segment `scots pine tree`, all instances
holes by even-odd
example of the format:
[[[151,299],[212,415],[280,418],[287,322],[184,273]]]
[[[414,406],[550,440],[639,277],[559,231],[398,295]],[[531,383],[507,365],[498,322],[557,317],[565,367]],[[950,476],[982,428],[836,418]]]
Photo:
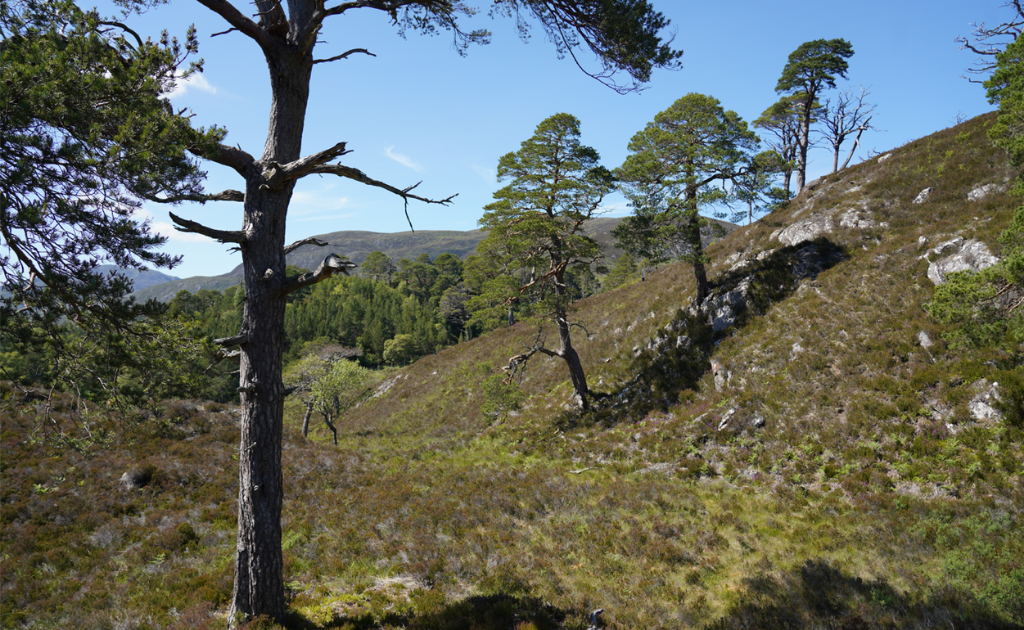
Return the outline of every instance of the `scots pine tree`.
[[[656,261],[677,257],[692,264],[697,288],[695,302],[700,304],[710,293],[705,266],[708,261],[703,248],[701,229],[708,223],[699,211],[730,200],[730,193],[720,185],[738,176],[760,141],[735,112],[724,110],[717,99],[701,94],[691,93],[677,100],[672,106],[656,115],[654,120],[632,138],[628,146],[630,154],[615,173],[634,212],[613,231],[623,248],[636,255]]]
[[[529,139],[523,142],[519,151],[502,156],[497,167],[499,180],[510,182],[494,194],[495,201],[486,207],[479,225],[490,232],[478,248],[478,255],[491,257],[496,266],[513,271],[530,270],[529,280],[522,284],[497,277],[485,288],[485,292],[502,294],[507,305],[524,293],[539,294],[543,312],[555,322],[559,337],[559,349],[548,349],[540,338],[535,341],[530,351],[562,359],[566,364],[578,404],[586,406],[590,394],[581,362],[572,342],[569,317],[571,298],[566,281],[571,271],[587,268],[601,258],[600,246],[584,232],[584,224],[597,213],[605,196],[613,190],[612,174],[599,164],[599,153],[580,142],[579,121],[572,115],[561,113],[544,120]]]
[[[821,39],[803,43],[791,54],[776,87],[776,92],[791,95],[798,109],[800,126],[797,137],[796,166],[796,194],[800,193],[806,184],[807,155],[810,144],[810,128],[818,98],[823,90],[836,87],[835,81],[837,77],[845,78],[848,67],[847,59],[854,54],[852,45],[844,39],[825,40]]]

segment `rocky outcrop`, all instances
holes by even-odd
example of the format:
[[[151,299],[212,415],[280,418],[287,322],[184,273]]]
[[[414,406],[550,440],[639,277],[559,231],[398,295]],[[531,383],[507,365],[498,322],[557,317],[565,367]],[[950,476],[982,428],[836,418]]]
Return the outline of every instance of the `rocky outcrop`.
[[[973,383],[971,387],[975,390],[976,394],[968,403],[968,408],[973,419],[980,422],[997,422],[1002,418],[1002,414],[995,408],[995,404],[1001,399],[998,390],[998,383],[990,383],[985,379],[981,379]]]
[[[926,202],[935,188],[930,186],[921,191],[915,198],[912,202],[914,204],[921,204]]]
[[[717,296],[713,294],[697,309],[701,314],[705,315],[714,332],[721,332],[735,323],[739,315],[746,307],[753,277],[748,275],[735,288]]]
[[[974,239],[966,240],[962,237],[958,237],[949,241],[944,242],[928,252],[922,257],[930,261],[927,273],[928,278],[936,285],[941,285],[945,280],[945,276],[951,273],[962,271],[969,271],[976,272],[994,265],[1000,260],[993,255],[985,244]],[[934,261],[930,260],[931,255],[944,256]]]
[[[970,191],[967,196],[968,201],[974,202],[981,201],[989,195],[1001,191],[1002,187],[994,183],[991,183],[977,186]]]
[[[830,215],[821,213],[798,222],[772,234],[772,238],[776,238],[782,245],[791,246],[805,241],[809,241],[824,235],[831,233],[835,230],[835,223]]]
[[[840,227],[848,229],[867,229],[876,227],[876,223],[873,219],[871,213],[862,209],[850,209],[840,215],[839,219]]]
[[[776,231],[769,236],[769,240],[777,240],[785,246],[792,246],[833,233],[837,228],[857,230],[863,230],[879,227],[887,227],[886,223],[878,224],[869,210],[866,202],[861,201],[857,207],[826,210],[814,214],[808,218]]]

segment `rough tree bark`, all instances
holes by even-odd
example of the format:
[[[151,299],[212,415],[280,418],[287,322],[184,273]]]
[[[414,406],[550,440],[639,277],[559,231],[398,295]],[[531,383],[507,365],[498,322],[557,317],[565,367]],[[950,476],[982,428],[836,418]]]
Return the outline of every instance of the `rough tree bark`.
[[[810,130],[811,108],[812,99],[807,99],[807,103],[802,106],[803,110],[800,122],[799,134],[797,140],[797,145],[796,156],[797,160],[796,177],[796,189],[797,193],[803,192],[806,182],[806,175],[808,151],[810,143],[809,134]],[[788,189],[788,181],[786,184]]]
[[[281,461],[284,391],[281,373],[285,304],[285,221],[295,179],[289,179],[279,188],[268,184],[275,165],[293,162],[299,158],[313,56],[284,48],[268,59],[273,98],[270,115],[270,130],[262,158],[247,169],[243,221],[246,241],[241,244],[245,293],[242,331],[250,340],[242,348],[240,386],[242,411],[239,456],[238,524],[234,589],[230,614],[256,615],[265,614],[275,619],[283,618],[285,611],[280,523],[283,492]]]
[[[590,394],[583,367],[578,354],[572,344],[570,326],[567,318],[568,300],[564,276],[565,268],[561,259],[557,254],[553,254],[551,262],[552,266],[555,270],[553,286],[556,297],[555,303],[557,306],[554,314],[559,336],[560,348],[552,354],[565,361],[570,374],[570,380],[574,389],[574,397],[578,406],[583,409],[587,409]],[[553,239],[557,250],[558,242],[557,237]],[[553,219],[553,213],[549,212]]]
[[[307,239],[285,248],[286,215],[296,180],[311,173],[330,173],[387,189],[401,196],[431,203],[447,203],[450,199],[435,201],[409,194],[409,189],[398,189],[371,179],[355,169],[326,163],[345,154],[344,143],[306,158],[299,158],[313,62],[311,47],[290,46],[270,36],[286,27],[271,23],[268,31],[258,27],[225,2],[202,0],[243,32],[252,30],[266,57],[273,96],[267,141],[259,161],[241,150],[225,146],[196,148],[197,154],[235,169],[245,180],[245,194],[230,197],[244,202],[242,231],[232,232],[214,230],[171,214],[178,230],[198,233],[240,246],[243,262],[245,301],[241,333],[232,342],[242,338],[239,392],[242,406],[239,459],[238,531],[236,546],[235,580],[230,613],[231,620],[264,615],[280,620],[285,614],[280,524],[283,495],[281,452],[284,401],[286,392],[282,379],[283,332],[286,297],[291,291],[323,280],[353,265],[331,254],[317,270],[292,279],[285,276],[286,254],[301,244],[324,245]],[[297,18],[309,17],[296,10]]]

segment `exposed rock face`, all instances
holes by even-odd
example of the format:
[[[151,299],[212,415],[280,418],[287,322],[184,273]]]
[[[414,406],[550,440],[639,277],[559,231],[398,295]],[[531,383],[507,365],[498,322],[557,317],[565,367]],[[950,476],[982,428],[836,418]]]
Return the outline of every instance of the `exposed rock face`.
[[[1000,400],[1000,396],[998,392],[998,383],[989,383],[986,379],[982,379],[972,384],[972,387],[977,393],[967,405],[972,417],[977,421],[988,422],[998,421],[1002,418],[1002,414],[993,406],[995,402]]]
[[[719,332],[734,324],[741,310],[746,307],[752,279],[749,275],[741,281],[735,288],[719,296],[712,295],[705,303],[701,305],[700,311],[707,314],[709,323],[715,332]]]
[[[840,215],[840,227],[850,229],[868,229],[877,226],[870,213],[864,210],[851,209]]]
[[[985,185],[980,185],[971,190],[968,194],[967,199],[973,202],[981,201],[990,194],[1000,191],[1000,186],[994,183],[990,183]]]
[[[748,306],[754,275],[744,278],[732,288],[719,294],[715,291],[699,306],[691,305],[688,310],[691,315],[705,320],[716,334],[735,324],[740,315]],[[792,270],[794,280],[813,279],[822,271],[841,261],[843,257],[839,250],[829,247],[823,247],[816,243],[808,243],[795,253],[796,260]],[[664,339],[656,338],[646,347],[655,349],[664,343]]]
[[[915,198],[912,203],[916,204],[920,204],[925,203],[928,199],[930,195],[934,190],[935,188],[930,186],[921,191]]]
[[[717,361],[713,361],[711,365],[714,381],[716,391],[720,391],[727,387],[732,375],[730,371],[726,370],[722,364]]]
[[[838,249],[821,247],[815,244],[809,244],[796,252],[797,261],[792,270],[794,279],[798,281],[806,278],[815,279],[819,273],[843,260],[843,256]]]
[[[837,221],[839,228],[864,230],[878,226],[867,206],[866,202],[862,201],[857,207],[840,210],[835,209],[825,210],[814,214],[808,218],[776,231],[768,239],[777,240],[783,245],[792,246],[807,241],[811,241],[819,237],[834,232],[837,228]]]
[[[776,236],[779,242],[788,246],[795,245],[802,242],[812,240],[820,236],[831,233],[836,229],[832,216],[824,214],[817,214],[805,220],[796,223],[779,231]]]
[[[147,466],[130,470],[125,472],[120,479],[120,483],[125,489],[130,490],[145,487],[152,481],[155,470],[152,466]]]
[[[728,428],[738,432],[747,431],[754,429],[762,429],[765,425],[765,418],[759,413],[755,413],[750,415],[743,413],[741,409],[734,407],[729,409],[725,412],[720,420],[717,430],[722,431]]]
[[[925,331],[920,331],[918,335],[918,340],[920,345],[925,349],[929,348],[933,345],[933,342],[929,336]]]
[[[961,236],[950,241],[944,242],[929,252],[938,256],[949,252],[953,253],[930,263],[927,273],[929,279],[936,285],[944,284],[946,274],[962,271],[971,271],[976,272],[995,265],[999,259],[993,255],[985,244],[973,239],[965,241]]]

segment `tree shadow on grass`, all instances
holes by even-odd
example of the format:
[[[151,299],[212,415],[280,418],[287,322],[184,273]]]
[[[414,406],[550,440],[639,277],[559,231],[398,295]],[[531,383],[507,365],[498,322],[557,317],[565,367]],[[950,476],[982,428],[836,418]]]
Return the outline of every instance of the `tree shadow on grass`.
[[[292,610],[284,627],[290,630],[366,630],[382,628],[404,628],[410,630],[557,630],[580,624],[586,617],[579,611],[557,609],[535,597],[524,595],[497,594],[474,596],[458,601],[448,601],[441,592],[416,590],[412,592],[407,602],[397,602],[393,600],[382,606],[371,600],[366,607],[358,606],[338,615],[325,625],[315,623]],[[255,630],[251,623],[247,630]],[[268,626],[265,630],[280,626]]]
[[[760,575],[746,579],[744,596],[719,619],[707,626],[714,630],[734,630],[754,628],[822,628],[848,630],[863,630],[878,628],[950,628],[954,630],[980,629],[987,630],[1018,628],[1023,626],[1005,618],[969,593],[946,587],[919,597],[900,593],[885,580],[868,580],[848,575],[827,562],[816,559],[779,577]]]
[[[712,370],[712,359],[718,343],[766,313],[772,306],[793,294],[804,280],[816,278],[818,274],[846,259],[843,247],[823,238],[779,249],[762,260],[753,260],[716,278],[712,285],[712,293],[703,304],[680,309],[675,318],[644,345],[634,348],[630,370],[635,376],[618,391],[599,395],[590,409],[566,411],[555,421],[563,430],[578,425],[600,424],[608,426],[624,421],[638,421],[654,410],[665,409],[677,403],[682,392],[695,389],[703,376]]]

